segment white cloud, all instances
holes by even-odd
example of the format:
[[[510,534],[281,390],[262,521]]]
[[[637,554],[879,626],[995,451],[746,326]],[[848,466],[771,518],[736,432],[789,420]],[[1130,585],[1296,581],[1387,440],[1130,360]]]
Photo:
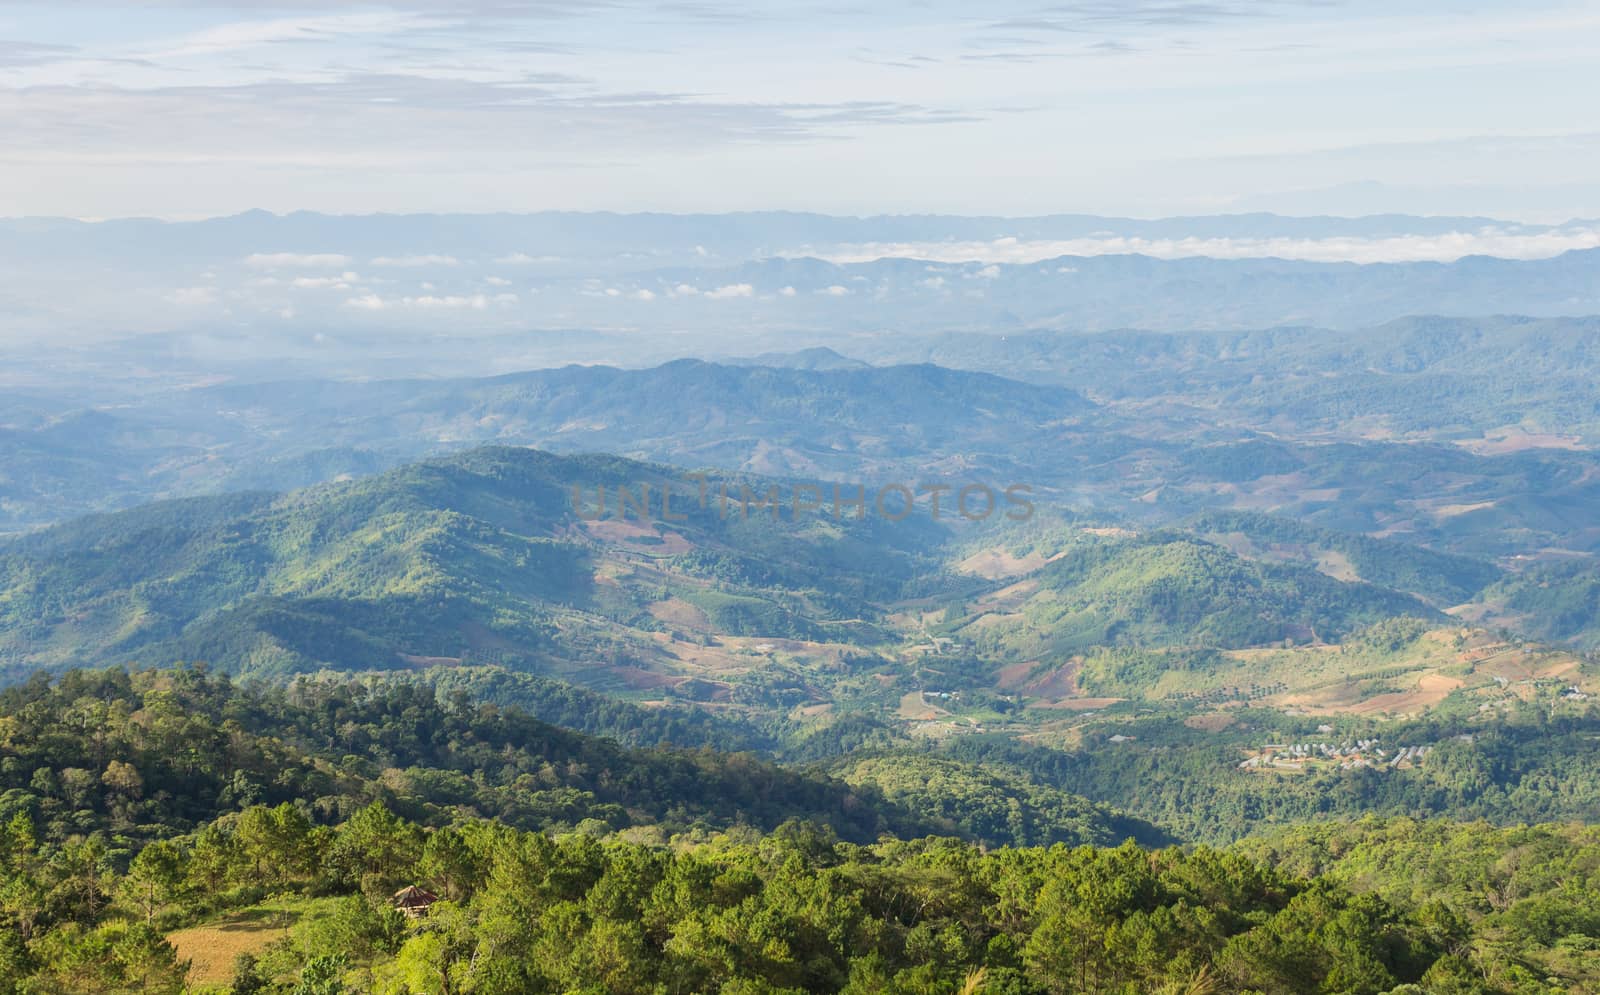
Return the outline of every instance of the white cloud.
[[[427,295],[384,298],[374,294],[368,294],[348,299],[343,303],[345,307],[358,310],[380,311],[385,310],[463,310],[484,311],[493,306],[506,307],[518,304],[521,298],[515,293],[500,293],[491,297],[483,294],[463,295]]]
[[[816,291],[817,294],[828,296],[837,297],[847,296],[850,292],[849,288],[839,285],[833,285]]]
[[[383,267],[407,268],[458,266],[460,262],[457,258],[447,255],[425,254],[417,255],[391,256],[381,256],[371,260],[371,265]]]
[[[557,263],[562,261],[561,257],[548,255],[534,256],[518,252],[496,258],[492,260],[497,264],[506,265],[527,265]]]
[[[245,257],[244,262],[249,267],[263,269],[304,268],[330,268],[346,266],[352,261],[350,257],[341,254],[325,253],[298,253],[281,252],[277,253],[257,253]]]
[[[754,292],[753,285],[745,283],[722,286],[706,292],[705,297],[716,299],[747,298],[753,296]]]
[[[617,288],[607,288],[604,292],[605,296],[610,297],[619,297],[622,295],[622,291]]]
[[[946,283],[945,277],[940,277],[931,277],[920,281],[919,283],[922,287],[933,290],[937,290],[942,289]]]
[[[403,306],[424,309],[462,309],[483,310],[488,307],[489,300],[484,294],[466,296],[453,295],[437,296],[409,297],[402,299]]]
[[[653,292],[647,289],[640,289],[632,294],[633,299],[646,302],[655,300],[657,295]]]
[[[489,276],[485,280],[490,286],[499,287],[504,287],[512,285],[512,281],[501,277],[493,276]]]
[[[793,298],[797,295],[797,291],[795,287],[791,286],[785,286],[779,290],[780,296]]]
[[[685,284],[679,284],[670,291],[671,296],[680,297],[694,296],[700,293],[699,289],[691,285]]]
[[[989,241],[873,243],[839,245],[828,251],[809,250],[791,255],[816,257],[835,263],[858,263],[890,258],[906,258],[948,263],[984,263],[990,266],[977,275],[993,278],[993,264],[1030,264],[1065,256],[1085,257],[1136,254],[1166,259],[1202,257],[1224,259],[1277,258],[1318,262],[1352,262],[1359,263],[1453,261],[1472,254],[1524,260],[1554,257],[1568,251],[1600,248],[1600,226],[1572,226],[1523,234],[1493,227],[1472,231],[1378,237],[1350,236],[1311,238],[1230,238],[1226,237],[1154,239],[1106,234],[1066,240],[1023,240],[1009,237]]]
[[[187,287],[174,289],[165,299],[179,306],[189,307],[209,305],[216,302],[216,292],[214,288],[208,287]]]
[[[360,279],[359,274],[347,271],[338,276],[328,277],[301,277],[293,279],[290,284],[293,288],[310,290],[319,289],[325,289],[348,290],[352,284]]]
[[[996,265],[992,264],[984,267],[977,272],[976,276],[983,279],[994,280],[1000,275],[1000,268]]]

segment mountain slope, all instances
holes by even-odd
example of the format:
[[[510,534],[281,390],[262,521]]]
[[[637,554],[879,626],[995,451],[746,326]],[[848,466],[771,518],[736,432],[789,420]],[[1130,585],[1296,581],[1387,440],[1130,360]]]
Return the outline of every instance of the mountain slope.
[[[1403,543],[1319,528],[1288,519],[1256,513],[1216,511],[1203,513],[1185,522],[1185,529],[1220,543],[1248,558],[1312,565],[1338,579],[1363,581],[1416,595],[1441,608],[1464,603],[1501,576],[1499,569],[1484,561],[1435,551]]]
[[[1307,567],[1249,561],[1216,544],[1183,534],[1158,532],[1130,538],[1085,535],[1032,574],[982,597],[953,618],[947,614],[944,628],[972,645],[980,653],[1006,659],[1054,659],[1098,646],[1246,647],[1289,639],[1335,641],[1356,628],[1387,618],[1406,615],[1436,619],[1443,617],[1413,597],[1369,584],[1341,582]]]
[[[708,465],[760,473],[914,479],[917,474],[985,452],[981,462],[997,474],[1027,466],[1013,451],[1017,431],[1050,437],[1094,413],[1094,406],[1071,390],[926,365],[874,367],[813,358],[794,367],[738,366],[683,360],[642,371],[580,365],[471,380],[304,381],[228,386],[156,394],[113,411],[70,411],[0,426],[0,510],[0,528],[57,519],[73,511],[122,507],[134,500],[252,488],[285,489],[395,465],[406,460],[486,444],[508,444],[568,452],[610,452],[697,467]]]
[[[724,518],[716,498],[720,486],[764,495],[771,481],[712,477],[705,507],[696,502],[696,484],[663,467],[606,457],[563,457],[502,447],[416,464],[375,477],[277,496],[254,494],[172,502],[76,522],[0,545],[0,646],[11,673],[78,663],[204,659],[238,671],[389,669],[465,659],[532,666],[621,666],[632,672],[683,669],[656,634],[690,609],[667,609],[698,601],[714,614],[740,605],[736,634],[755,636],[810,634],[833,621],[829,636],[848,642],[872,638],[871,599],[892,596],[925,565],[918,549],[936,541],[939,527],[922,515],[897,523],[878,518],[832,520],[825,511],[793,522],[742,511],[736,498]],[[650,500],[649,516],[617,520],[617,488]],[[601,487],[612,496],[606,519],[589,522]],[[673,490],[672,522],[662,520],[661,495]],[[574,505],[574,486],[583,494],[584,515]]]

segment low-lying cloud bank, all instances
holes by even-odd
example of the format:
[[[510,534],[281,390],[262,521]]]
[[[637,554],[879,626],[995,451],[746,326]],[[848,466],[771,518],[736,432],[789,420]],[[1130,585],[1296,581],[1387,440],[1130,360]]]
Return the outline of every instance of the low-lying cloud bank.
[[[1201,237],[1158,239],[1112,235],[1056,240],[1007,237],[984,241],[900,242],[857,243],[785,252],[785,257],[812,257],[843,264],[894,258],[906,258],[947,263],[969,262],[1027,264],[1065,256],[1142,255],[1165,259],[1204,257],[1222,259],[1276,258],[1317,262],[1383,263],[1392,262],[1448,262],[1475,255],[1524,260],[1550,258],[1569,251],[1600,247],[1600,225],[1582,225],[1525,234],[1492,228],[1439,234],[1378,237],[1271,238]]]

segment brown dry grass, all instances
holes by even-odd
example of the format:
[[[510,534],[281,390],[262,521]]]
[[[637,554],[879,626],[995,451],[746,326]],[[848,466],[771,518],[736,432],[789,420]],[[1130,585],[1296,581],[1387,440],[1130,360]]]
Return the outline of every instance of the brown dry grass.
[[[1236,720],[1236,716],[1221,711],[1207,714],[1191,716],[1184,720],[1184,725],[1190,728],[1208,732],[1218,732],[1231,726]]]
[[[1529,432],[1520,426],[1511,425],[1485,431],[1481,439],[1460,440],[1457,444],[1477,455],[1502,455],[1534,449],[1547,449],[1584,450],[1581,437],[1549,433]]]
[[[224,985],[231,979],[234,961],[239,954],[248,953],[258,956],[274,942],[288,934],[288,928],[279,917],[264,910],[252,910],[229,917],[220,922],[177,931],[166,937],[177,951],[180,960],[190,960],[188,979],[191,985]]]
[[[668,530],[658,532],[655,527],[623,520],[606,519],[598,521],[580,523],[581,527],[590,537],[603,542],[626,547],[629,551],[659,556],[678,555],[694,548],[693,544],[679,533]],[[648,545],[636,541],[647,540]]]
[[[711,622],[705,612],[696,606],[679,598],[674,597],[652,603],[647,607],[650,614],[660,620],[681,629],[697,632],[708,632],[712,630]]]
[[[900,718],[915,721],[932,721],[944,716],[949,716],[948,712],[926,702],[922,692],[914,691],[902,696],[897,714]]]
[[[991,580],[1017,576],[1035,571],[1045,564],[1045,557],[1036,551],[1019,557],[1003,549],[989,549],[972,555],[956,564],[957,571]]]
[[[1461,679],[1430,671],[1419,675],[1413,687],[1404,691],[1382,693],[1362,699],[1359,682],[1343,682],[1302,693],[1282,695],[1268,701],[1281,707],[1295,707],[1314,715],[1350,714],[1367,715],[1387,714],[1392,715],[1419,714],[1438,705],[1453,691],[1465,685]]]

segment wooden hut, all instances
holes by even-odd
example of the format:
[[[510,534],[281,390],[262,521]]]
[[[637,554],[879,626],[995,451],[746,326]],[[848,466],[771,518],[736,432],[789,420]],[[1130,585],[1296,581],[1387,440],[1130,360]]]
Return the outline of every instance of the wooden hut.
[[[437,895],[413,885],[401,889],[394,894],[393,901],[395,907],[401,910],[407,918],[416,919],[425,916],[430,906],[439,899]]]

